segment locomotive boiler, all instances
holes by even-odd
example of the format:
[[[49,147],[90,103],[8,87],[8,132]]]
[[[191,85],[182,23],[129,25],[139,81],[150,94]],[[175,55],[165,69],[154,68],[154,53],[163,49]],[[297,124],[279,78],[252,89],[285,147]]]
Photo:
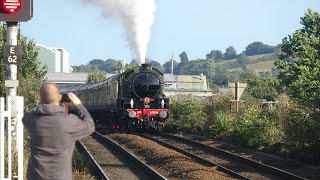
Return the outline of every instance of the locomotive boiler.
[[[132,68],[122,73],[113,76],[103,81],[96,83],[63,88],[60,90],[62,93],[71,92],[75,93],[79,97],[83,104],[88,110],[95,120],[97,120],[99,123],[104,122],[109,125],[114,129],[143,130],[153,130],[160,131],[164,123],[168,116],[169,110],[169,99],[163,94],[164,82],[164,74],[149,64],[143,64],[140,66]]]

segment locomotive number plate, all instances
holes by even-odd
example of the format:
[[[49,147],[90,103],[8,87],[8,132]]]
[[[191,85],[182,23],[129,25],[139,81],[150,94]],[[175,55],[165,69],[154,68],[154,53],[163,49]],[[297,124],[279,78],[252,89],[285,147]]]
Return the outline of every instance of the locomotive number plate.
[[[150,111],[149,114],[154,115],[159,114],[159,112],[157,111]]]

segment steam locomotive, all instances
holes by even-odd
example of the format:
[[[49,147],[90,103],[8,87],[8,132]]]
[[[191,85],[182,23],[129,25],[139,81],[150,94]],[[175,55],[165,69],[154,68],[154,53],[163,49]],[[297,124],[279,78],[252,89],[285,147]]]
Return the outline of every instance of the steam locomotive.
[[[104,122],[114,129],[143,130],[152,130],[159,131],[163,128],[164,123],[168,116],[169,110],[169,99],[163,94],[164,80],[164,74],[149,64],[143,64],[140,66],[132,68],[122,73],[113,76],[103,81],[97,83],[80,85],[60,89],[61,93],[73,92],[79,97],[83,104],[88,110],[95,120],[100,122]]]

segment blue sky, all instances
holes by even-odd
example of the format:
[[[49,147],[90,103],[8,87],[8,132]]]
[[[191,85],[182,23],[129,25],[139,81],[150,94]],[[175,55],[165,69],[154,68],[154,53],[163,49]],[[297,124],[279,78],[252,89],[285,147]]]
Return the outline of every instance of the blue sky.
[[[271,45],[276,45],[280,43],[282,39],[301,27],[300,20],[308,8],[320,12],[320,0],[219,0],[156,0],[157,9],[149,45],[148,46],[147,57],[156,60],[162,64],[170,59],[173,51],[174,59],[180,61],[179,56],[181,52],[186,51],[190,59],[205,58],[205,55],[213,49],[220,50],[224,52],[227,47],[232,46],[236,49],[238,53],[244,51],[246,46],[255,41],[259,41]],[[71,65],[76,65],[85,64],[94,59],[101,59],[106,60],[107,58],[124,59],[129,63],[134,58],[125,40],[121,21],[113,19],[105,19],[101,13],[101,9],[89,4],[85,4],[80,0],[34,0],[34,16],[31,21],[21,23],[21,30],[24,35],[34,40],[38,43],[51,47],[57,47],[66,49],[71,55]]]

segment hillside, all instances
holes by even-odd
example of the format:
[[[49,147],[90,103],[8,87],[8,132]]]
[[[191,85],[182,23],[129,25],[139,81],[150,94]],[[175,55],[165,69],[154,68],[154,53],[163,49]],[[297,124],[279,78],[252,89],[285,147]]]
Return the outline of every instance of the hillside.
[[[277,55],[274,53],[270,53],[272,54],[265,54],[250,56],[247,57],[247,68],[256,72],[262,72],[271,71],[272,68],[276,66],[274,66],[274,62],[277,58]],[[232,64],[236,63],[236,59],[231,59],[233,60],[221,61],[223,62],[218,62],[217,65],[232,66]],[[229,70],[231,71],[236,70],[242,68],[240,67],[236,67],[234,68],[230,68]]]
[[[247,65],[248,69],[252,70],[256,72],[262,72],[271,71],[271,70],[274,66],[275,68],[274,63],[275,60],[268,60],[270,61],[266,61],[258,62],[253,64],[249,64]]]

